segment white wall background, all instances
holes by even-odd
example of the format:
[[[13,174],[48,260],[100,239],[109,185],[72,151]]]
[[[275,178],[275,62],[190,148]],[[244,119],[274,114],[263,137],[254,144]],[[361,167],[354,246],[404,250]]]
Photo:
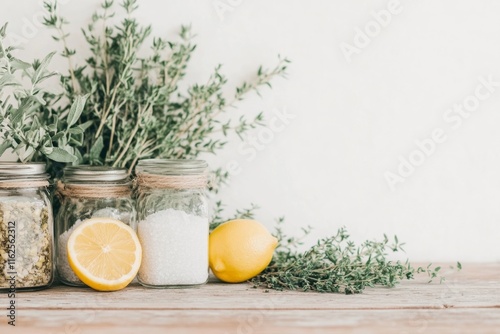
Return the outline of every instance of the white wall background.
[[[481,76],[500,82],[500,2],[492,0],[401,1],[402,12],[391,16],[391,22],[377,34],[372,12],[388,8],[388,1],[274,0],[176,0],[164,1],[142,0],[137,15],[142,21],[153,25],[155,34],[173,38],[180,25],[191,23],[198,36],[196,40],[198,45],[186,82],[204,81],[218,63],[223,63],[231,87],[250,77],[261,63],[272,67],[279,53],[293,60],[288,80],[276,79],[273,90],[263,90],[262,98],[251,96],[234,111],[252,113],[264,110],[271,120],[276,111],[294,115],[288,125],[272,133],[259,130],[252,134],[258,139],[259,150],[234,138],[225,152],[209,159],[214,167],[237,163],[239,168],[232,178],[230,187],[224,188],[221,195],[230,209],[243,207],[252,202],[260,204],[259,219],[271,228],[274,217],[286,215],[288,233],[299,233],[301,226],[310,225],[315,229],[308,241],[334,233],[339,226],[346,225],[356,240],[379,238],[383,233],[396,234],[407,243],[407,255],[414,260],[500,261],[500,87],[493,87],[493,92],[458,126],[457,120],[447,122],[442,117],[455,104],[474,103],[473,95]],[[41,57],[58,45],[50,39],[50,33],[36,23],[42,7],[38,1],[19,1],[1,0],[0,22],[10,21],[10,32],[22,38],[21,58]],[[405,181],[391,190],[383,174],[389,171],[397,174],[400,155],[406,159],[419,147],[414,142],[429,138],[435,128],[441,128],[446,138]],[[72,23],[72,43],[79,48],[84,44],[78,28],[86,23],[100,1],[64,0],[61,9]],[[348,61],[341,50],[342,43],[354,44],[357,29],[373,28],[371,42]],[[63,70],[65,65],[60,58],[54,66]]]

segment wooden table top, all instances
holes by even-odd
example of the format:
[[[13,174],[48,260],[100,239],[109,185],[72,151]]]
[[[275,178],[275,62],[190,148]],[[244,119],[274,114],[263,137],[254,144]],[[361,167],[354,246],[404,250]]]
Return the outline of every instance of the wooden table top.
[[[58,285],[44,291],[18,293],[16,297],[16,327],[9,326],[6,307],[9,300],[6,294],[0,295],[0,307],[3,311],[0,318],[0,333],[30,333],[70,334],[103,333],[111,334],[136,333],[209,333],[233,334],[285,333],[500,333],[500,263],[490,264],[465,264],[461,272],[448,273],[446,283],[427,283],[426,276],[404,282],[395,288],[381,288],[367,289],[363,294],[351,295],[268,291],[252,288],[250,284],[225,284],[218,282],[211,282],[199,288],[183,289],[147,289],[135,284],[121,291],[108,293],[96,292],[88,288],[74,288]]]

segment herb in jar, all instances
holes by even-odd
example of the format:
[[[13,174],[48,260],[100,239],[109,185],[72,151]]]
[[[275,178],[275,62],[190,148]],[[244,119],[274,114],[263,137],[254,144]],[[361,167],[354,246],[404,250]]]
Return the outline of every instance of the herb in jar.
[[[49,175],[45,173],[45,163],[24,163],[0,162],[0,290],[10,289],[37,289],[47,287],[52,283],[54,275],[53,246],[53,225],[52,208],[47,189]]]
[[[50,284],[52,277],[52,238],[49,223],[50,210],[43,201],[21,196],[0,198],[0,254],[2,258],[0,262],[0,288],[6,288],[10,285],[9,281],[12,275],[15,277],[16,288],[27,288],[44,286]],[[14,233],[8,231],[14,226]]]

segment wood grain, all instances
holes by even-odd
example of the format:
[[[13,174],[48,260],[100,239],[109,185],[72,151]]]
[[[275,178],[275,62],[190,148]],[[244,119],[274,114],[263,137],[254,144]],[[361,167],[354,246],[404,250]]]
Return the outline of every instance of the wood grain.
[[[157,290],[134,285],[118,292],[108,293],[99,293],[86,288],[73,288],[59,285],[47,290],[17,294],[16,302],[18,309],[16,329],[8,326],[4,314],[0,319],[0,333],[137,333],[143,330],[147,333],[231,333],[239,334],[264,333],[329,333],[333,332],[352,333],[500,333],[500,264],[465,264],[463,272],[447,274],[447,283],[428,283],[425,277],[403,283],[395,288],[381,288],[369,289],[359,295],[322,294],[314,293],[265,291],[261,289],[254,289],[248,284],[229,285],[218,282],[211,282],[201,288]],[[7,295],[2,295],[0,301],[1,310],[8,301]]]

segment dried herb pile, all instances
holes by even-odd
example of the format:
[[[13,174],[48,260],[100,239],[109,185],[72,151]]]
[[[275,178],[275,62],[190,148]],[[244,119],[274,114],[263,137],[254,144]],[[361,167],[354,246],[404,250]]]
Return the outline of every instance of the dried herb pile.
[[[350,240],[350,236],[344,227],[340,228],[334,236],[319,240],[316,244],[306,251],[299,251],[298,246],[302,244],[303,238],[309,234],[310,228],[304,229],[304,235],[298,238],[285,236],[281,226],[284,221],[282,217],[278,222],[275,234],[279,241],[279,245],[269,266],[259,275],[251,280],[254,286],[278,290],[293,290],[327,292],[350,294],[360,293],[367,287],[374,287],[379,286],[392,287],[404,280],[414,279],[415,274],[425,273],[430,277],[430,281],[437,278],[442,282],[445,278],[440,275],[441,267],[429,265],[425,268],[412,266],[408,261],[403,263],[399,261],[392,262],[388,254],[404,250],[396,235],[391,241],[385,234],[382,241],[366,241],[358,246]],[[461,263],[457,262],[456,269],[461,270]]]

